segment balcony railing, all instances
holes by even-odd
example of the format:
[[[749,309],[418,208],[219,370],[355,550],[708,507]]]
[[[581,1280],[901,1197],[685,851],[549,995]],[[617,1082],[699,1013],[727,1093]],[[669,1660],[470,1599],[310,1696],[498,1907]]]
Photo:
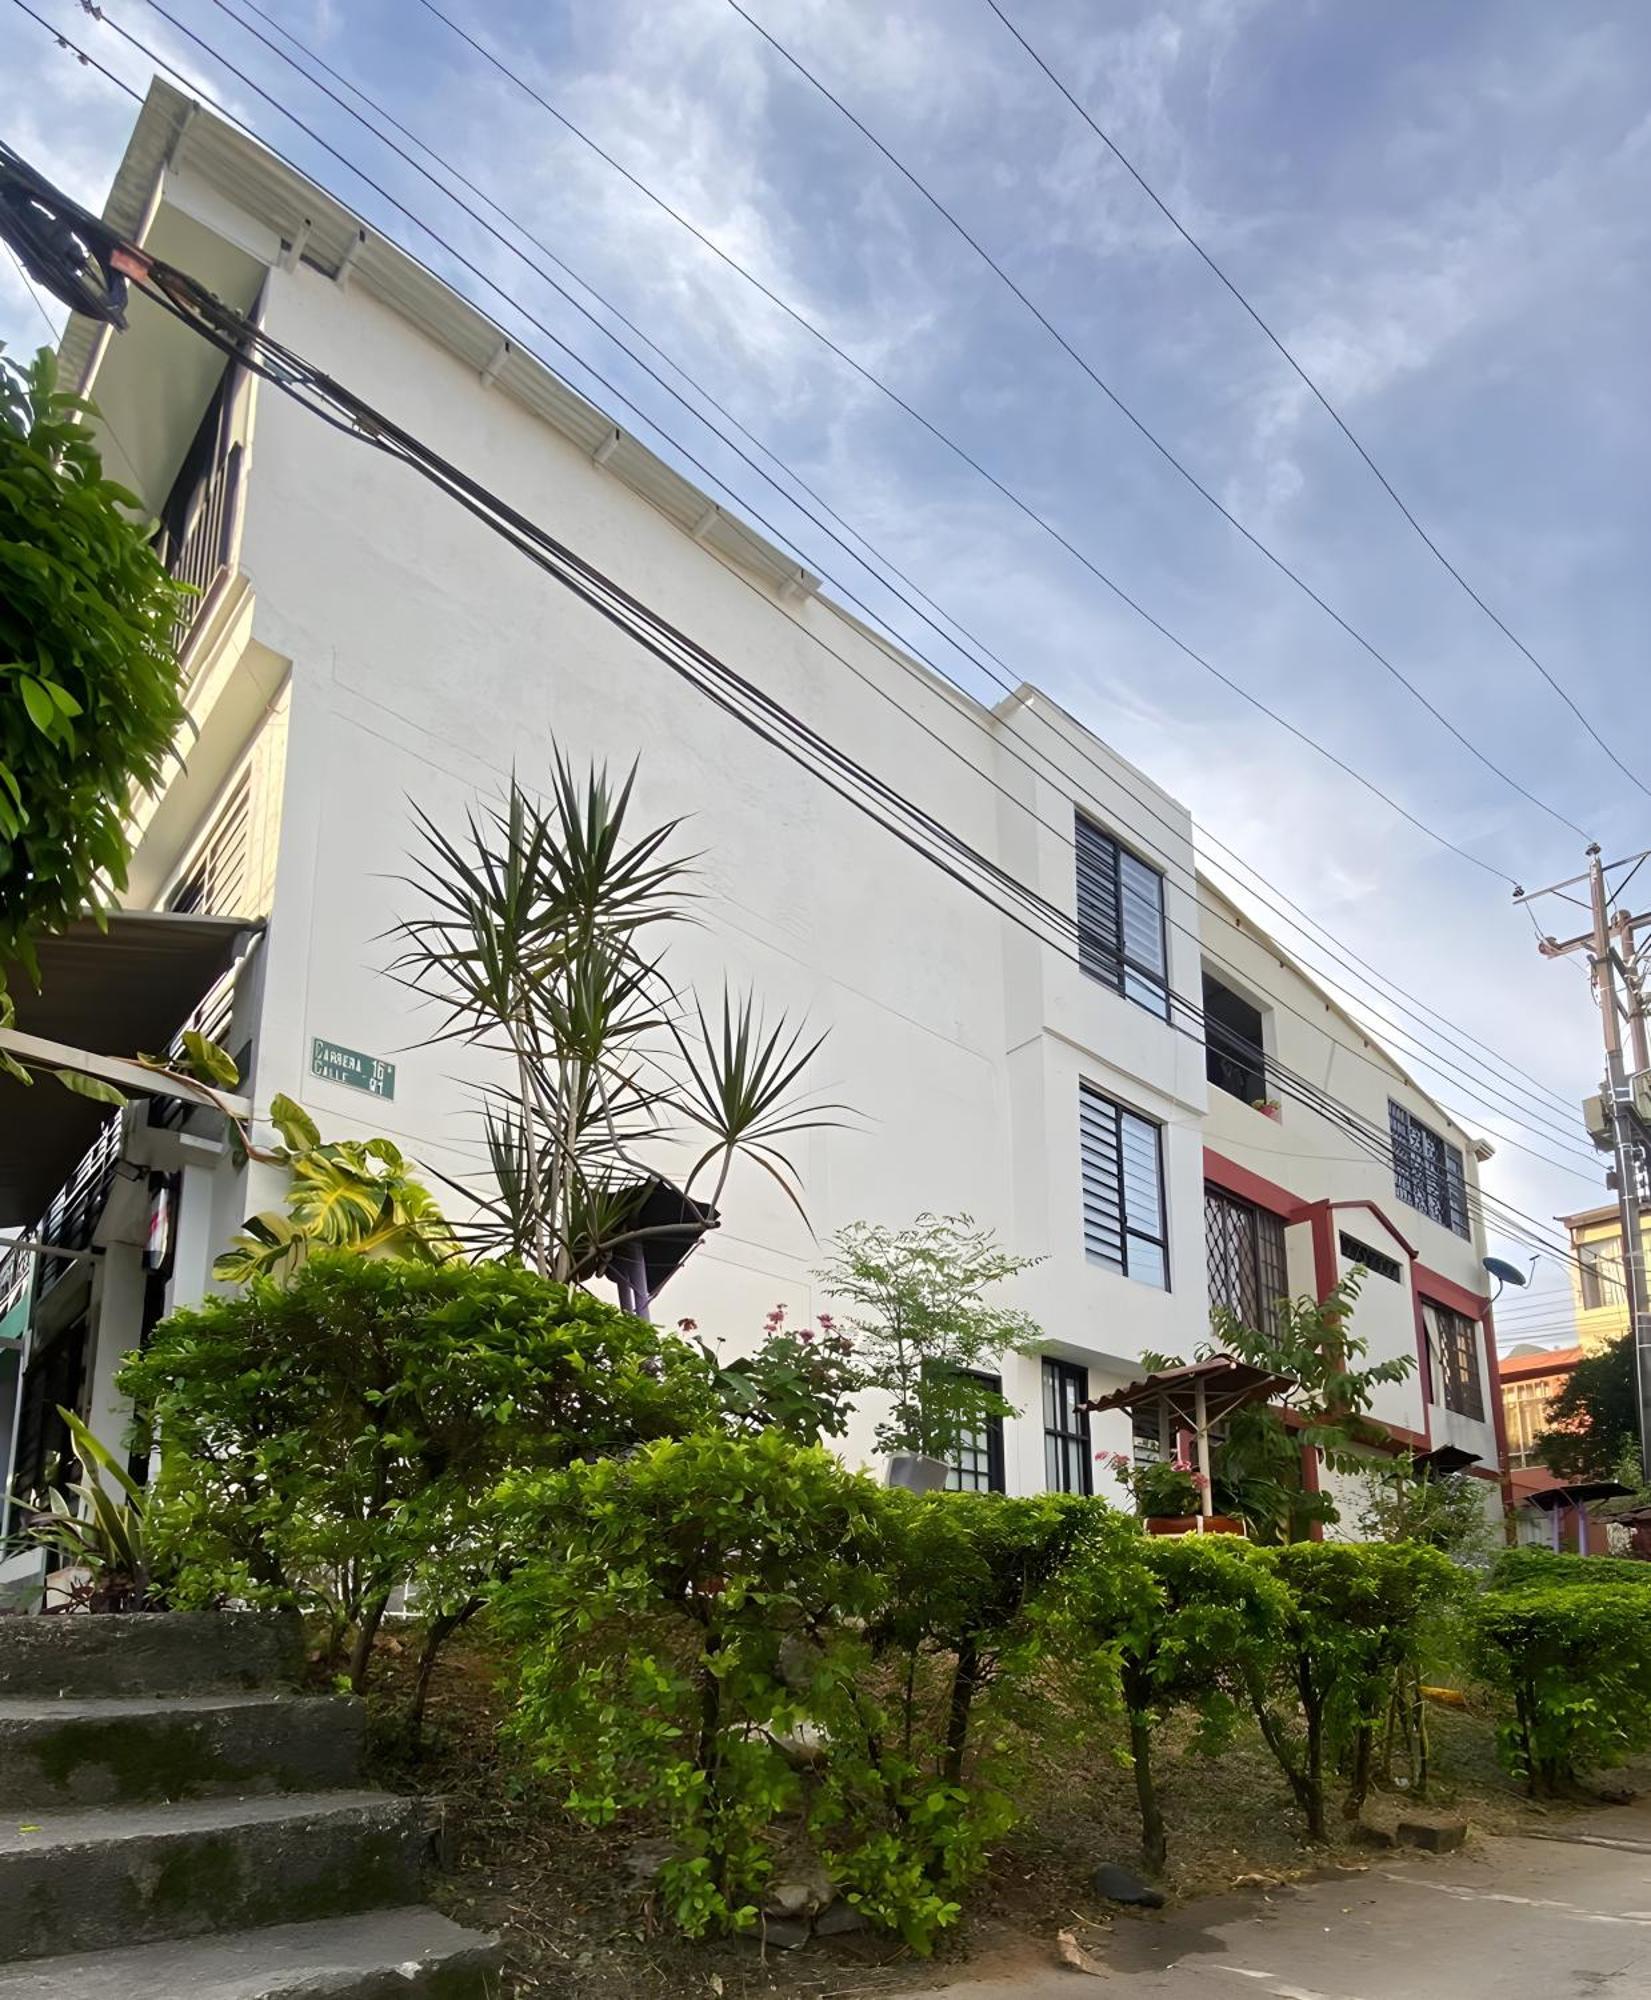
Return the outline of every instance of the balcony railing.
[[[241,442],[232,435],[237,367],[230,366],[205,413],[161,513],[156,552],[171,575],[197,592],[182,609],[173,627],[173,645],[181,651],[216,580],[233,560],[244,452]]]

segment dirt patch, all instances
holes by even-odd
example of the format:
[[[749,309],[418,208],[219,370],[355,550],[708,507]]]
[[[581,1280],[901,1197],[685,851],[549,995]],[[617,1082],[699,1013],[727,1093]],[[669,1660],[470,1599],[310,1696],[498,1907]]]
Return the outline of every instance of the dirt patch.
[[[1099,1862],[1136,1862],[1138,1839],[1133,1786],[1116,1741],[1042,1698],[1012,1728],[1026,1813],[969,1896],[966,1916],[929,1961],[876,1934],[818,1938],[794,1953],[742,1939],[689,1943],[667,1930],[628,1861],[650,1830],[635,1823],[597,1830],[573,1820],[498,1742],[505,1660],[481,1636],[452,1647],[432,1689],[425,1755],[413,1766],[396,1736],[411,1677],[412,1647],[391,1639],[374,1705],[374,1772],[381,1782],[450,1800],[450,1870],[436,1886],[436,1901],[456,1920],[498,1932],[506,1942],[508,1993],[520,2000],[675,2000],[701,1994],[732,2000],[774,1994],[822,2000],[921,1990],[961,1976],[989,1977],[1053,1965],[1057,1932],[1069,1931],[1079,1946],[1143,1968],[1157,1962],[1176,1908],[1198,1898],[1235,1896],[1234,1909],[1331,1869],[1361,1869],[1400,1820],[1467,1819],[1478,1832],[1511,1832],[1560,1824],[1598,1799],[1542,1804],[1527,1801],[1497,1768],[1490,1720],[1463,1708],[1432,1713],[1433,1771],[1425,1801],[1404,1788],[1376,1792],[1365,1811],[1366,1832],[1338,1823],[1328,1848],[1305,1848],[1275,1765],[1259,1740],[1244,1734],[1216,1760],[1170,1732],[1157,1763],[1171,1852],[1162,1885],[1172,1905],[1168,1919],[1104,1904],[1089,1884]],[[1633,1772],[1613,1777],[1612,1790],[1651,1778]]]

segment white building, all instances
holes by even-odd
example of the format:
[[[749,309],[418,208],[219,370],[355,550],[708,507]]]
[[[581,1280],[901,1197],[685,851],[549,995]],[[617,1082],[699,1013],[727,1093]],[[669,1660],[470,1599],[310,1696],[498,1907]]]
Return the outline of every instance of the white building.
[[[672,1282],[659,1316],[689,1315],[730,1346],[753,1341],[777,1301],[800,1323],[824,1304],[810,1275],[832,1230],[855,1218],[902,1225],[920,1210],[969,1212],[1037,1265],[1017,1294],[1048,1334],[1044,1355],[1005,1359],[1002,1385],[1026,1414],[970,1466],[1020,1492],[1090,1475],[1095,1450],[1128,1448],[1129,1418],[1061,1419],[1058,1412],[1134,1378],[1144,1351],[1191,1352],[1208,1327],[1208,1228],[1230,1230],[1217,1293],[1286,1274],[1297,1291],[1331,1280],[1355,1238],[1400,1267],[1369,1282],[1359,1317],[1378,1351],[1416,1352],[1419,1298],[1480,1315],[1468,1334],[1482,1407],[1491,1411],[1472,1142],[1300,971],[1208,890],[1199,906],[1188,812],[1032,688],[985,709],[834,606],[792,560],[696,490],[401,251],[206,110],[157,82],[139,119],[106,215],[474,474],[1007,871],[1079,920],[1077,958],[1041,944],[741,728],[410,471],[327,428],[140,299],[124,335],[71,322],[63,363],[104,412],[106,447],[167,525],[179,570],[205,587],[184,651],[195,738],[167,791],[142,805],[130,906],[266,921],[241,950],[230,1028],[257,1113],[280,1091],[304,1102],[329,1137],[386,1133],[425,1166],[461,1178],[478,1168],[477,1071],[448,1047],[420,1046],[432,1020],[387,973],[416,805],[441,823],[549,767],[553,742],[575,760],[640,761],[643,818],[689,815],[706,874],[702,927],[673,947],[672,968],[714,996],[726,976],[829,1033],[815,1087],[858,1112],[850,1127],[807,1134],[796,1154],[814,1239],[760,1173],[735,1174],[719,1229]],[[212,1155],[209,1119],[189,1160],[126,1114],[128,1180],[172,1204],[158,1277],[141,1282],[149,1211],[81,1225],[96,1254],[76,1264],[45,1258],[22,1397],[26,1481],[49,1439],[43,1382],[116,1425],[110,1370],[161,1309],[200,1294],[214,1248],[277,1193]],[[1198,1004],[1207,973],[1259,1011],[1262,1098],[1280,1064],[1389,1131],[1389,1098],[1438,1142],[1438,1176],[1406,1170],[1430,1217],[1396,1198],[1394,1171],[1293,1095],[1274,1118],[1241,1100],[1254,1078],[1212,1053],[1173,995]],[[1441,1322],[1425,1335],[1452,1359],[1381,1410],[1421,1446],[1451,1441],[1495,1468],[1494,1434],[1459,1381],[1461,1328]],[[394,1065],[377,1096],[328,1077],[322,1044]],[[54,1344],[73,1326],[76,1356],[51,1364]]]

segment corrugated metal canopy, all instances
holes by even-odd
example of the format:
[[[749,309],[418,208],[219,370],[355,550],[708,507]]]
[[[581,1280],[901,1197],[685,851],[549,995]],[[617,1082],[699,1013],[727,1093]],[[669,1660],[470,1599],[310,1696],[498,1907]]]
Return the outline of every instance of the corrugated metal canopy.
[[[1294,1385],[1293,1378],[1263,1370],[1227,1354],[1216,1354],[1198,1362],[1154,1372],[1108,1395],[1092,1399],[1084,1406],[1097,1413],[1117,1409],[1149,1409],[1166,1402],[1178,1414],[1191,1409],[1199,1386],[1203,1388],[1207,1422],[1213,1422],[1226,1413],[1252,1402],[1267,1400]]]
[[[108,916],[106,932],[89,919],[38,946],[41,979],[38,989],[19,965],[6,968],[19,1031],[97,1054],[121,1057],[164,1050],[230,963],[237,940],[256,927],[243,919],[163,913],[115,913]],[[98,1133],[109,1107],[81,1098],[42,1074],[31,1087],[0,1074],[0,1228],[28,1227],[39,1218]]]

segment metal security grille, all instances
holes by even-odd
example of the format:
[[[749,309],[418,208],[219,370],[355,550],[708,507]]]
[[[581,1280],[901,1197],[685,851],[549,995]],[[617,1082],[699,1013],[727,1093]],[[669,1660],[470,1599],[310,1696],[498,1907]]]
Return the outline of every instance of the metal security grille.
[[[1463,1153],[1391,1099],[1389,1108],[1396,1197],[1464,1238],[1470,1234]]]
[[[1247,1326],[1266,1332],[1275,1329],[1279,1306],[1289,1292],[1284,1226],[1279,1217],[1207,1184],[1204,1198],[1209,1292],[1212,1307],[1225,1306]]]
[[[1090,1494],[1092,1490],[1092,1467],[1087,1414],[1080,1406],[1088,1397],[1087,1369],[1065,1361],[1046,1357],[1042,1364],[1042,1387],[1047,1491]]]
[[[983,1428],[962,1436],[952,1457],[946,1481],[947,1490],[955,1491],[1003,1492],[1005,1488],[1003,1423],[1001,1417],[994,1415],[986,1418]],[[982,1373],[979,1378],[992,1390],[1002,1393],[1000,1376]]]
[[[1485,1417],[1483,1386],[1479,1365],[1476,1323],[1459,1313],[1430,1301],[1424,1301],[1424,1317],[1432,1350],[1434,1378],[1444,1409],[1483,1423]]]
[[[215,915],[241,915],[246,897],[250,835],[250,773],[243,772],[203,838],[191,863],[168,900],[168,909],[178,913],[198,912]]]
[[[1160,1017],[1169,1019],[1163,876],[1125,850],[1096,824],[1079,815],[1075,821],[1076,892],[1079,964],[1084,971]]]
[[[1161,1289],[1168,1289],[1167,1237],[1159,1127],[1120,1106],[1085,1084],[1080,1086],[1080,1150],[1085,1252],[1090,1261]]]

